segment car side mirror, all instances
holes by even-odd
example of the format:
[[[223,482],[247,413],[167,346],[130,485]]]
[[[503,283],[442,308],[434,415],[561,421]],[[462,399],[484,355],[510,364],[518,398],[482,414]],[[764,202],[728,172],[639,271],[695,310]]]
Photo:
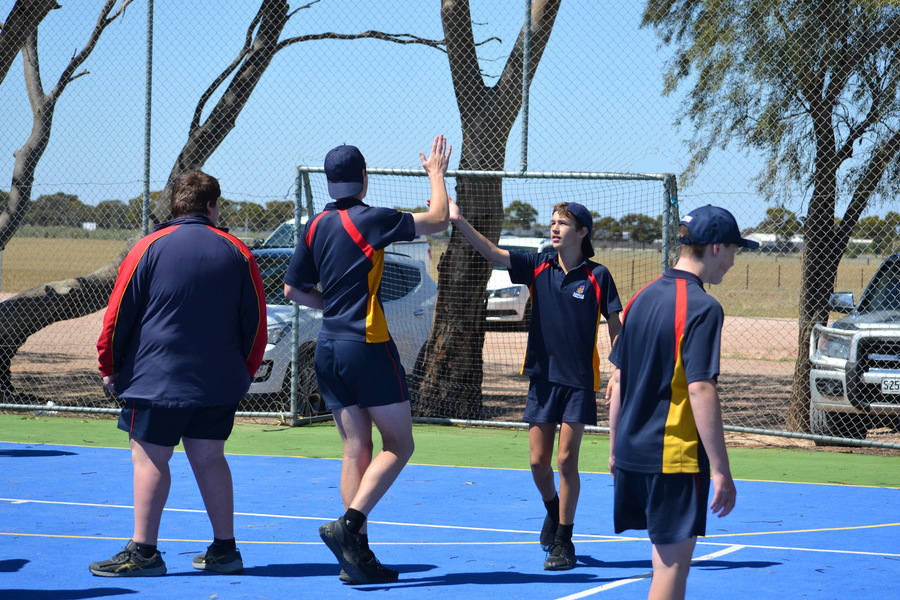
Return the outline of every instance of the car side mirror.
[[[829,307],[832,311],[842,313],[849,313],[855,310],[856,304],[854,296],[852,292],[835,292],[830,295],[829,300]]]

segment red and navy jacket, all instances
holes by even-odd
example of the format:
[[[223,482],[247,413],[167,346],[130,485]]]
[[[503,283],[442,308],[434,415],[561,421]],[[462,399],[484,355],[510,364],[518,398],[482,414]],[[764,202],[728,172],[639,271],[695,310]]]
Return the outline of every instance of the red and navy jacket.
[[[688,394],[688,384],[697,381],[718,379],[720,340],[724,315],[721,305],[704,290],[702,281],[692,273],[670,268],[666,273],[640,290],[629,302],[623,314],[623,325],[609,359],[621,370],[620,379],[621,406],[616,433],[616,466],[626,470],[649,473],[708,473],[709,462],[698,433]]]
[[[205,217],[183,217],[158,225],[152,233],[139,240],[122,263],[104,318],[98,343],[99,369],[102,375],[116,374],[116,392],[121,397],[160,406],[185,407],[236,404],[246,395],[253,375],[260,365],[265,348],[267,333],[265,297],[259,270],[250,250],[235,237],[216,227]]]
[[[320,338],[375,343],[385,342],[391,339],[378,293],[384,268],[384,248],[397,241],[410,241],[415,238],[415,224],[411,213],[385,208],[368,206],[360,200],[352,198],[328,203],[323,211],[308,222],[285,274],[285,283],[303,292],[307,292],[320,282],[324,305],[322,326],[319,334]]]
[[[608,269],[601,264],[586,260],[566,273],[562,270],[555,254],[523,253],[510,252],[510,281],[529,286],[532,304],[532,313],[522,373],[570,387],[598,391],[600,383],[600,361],[597,345],[597,336],[602,317],[621,311],[622,307],[614,281]]]

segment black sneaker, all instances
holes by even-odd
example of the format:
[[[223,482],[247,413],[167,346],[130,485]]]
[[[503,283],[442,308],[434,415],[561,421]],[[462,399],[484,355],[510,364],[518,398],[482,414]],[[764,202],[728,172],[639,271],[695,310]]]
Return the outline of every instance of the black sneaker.
[[[573,569],[576,566],[577,560],[575,553],[574,544],[571,542],[555,542],[552,546],[548,556],[544,563],[544,570],[557,571]]]
[[[558,519],[555,519],[548,513],[545,517],[543,525],[540,534],[540,542],[542,550],[546,552],[550,551],[554,543],[559,523]]]
[[[243,570],[243,564],[240,552],[238,548],[222,553],[218,553],[214,552],[214,545],[210,545],[205,553],[194,557],[192,561],[193,568],[200,570],[206,570],[222,574],[229,574],[238,573]]]
[[[386,567],[375,557],[374,553],[370,550],[367,552],[363,551],[361,554],[363,561],[360,566],[367,574],[369,579],[368,583],[388,583],[397,582],[400,572]],[[355,581],[342,568],[339,578],[342,582],[352,584],[363,583]]]
[[[359,534],[352,534],[342,520],[338,519],[320,526],[319,535],[338,560],[343,570],[352,582],[360,584],[370,583],[369,577],[362,567],[363,561],[360,554],[360,547]]]
[[[138,552],[136,543],[131,539],[123,550],[108,560],[91,563],[88,568],[94,575],[106,577],[150,577],[166,575],[167,569],[160,552],[156,552],[149,558],[145,558]]]

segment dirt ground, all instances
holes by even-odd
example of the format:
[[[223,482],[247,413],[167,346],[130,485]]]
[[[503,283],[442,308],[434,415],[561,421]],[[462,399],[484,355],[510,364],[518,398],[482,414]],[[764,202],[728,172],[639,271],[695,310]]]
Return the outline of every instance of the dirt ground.
[[[783,431],[797,346],[798,330],[796,320],[726,317],[722,336],[720,390],[723,401],[723,415],[727,424],[741,427]],[[45,403],[48,399],[61,403],[94,406],[115,406],[103,394],[96,368],[96,341],[101,327],[102,313],[98,312],[81,318],[54,324],[31,336],[12,363],[13,379],[19,393],[18,403]],[[486,333],[484,350],[485,364],[482,390],[488,420],[520,421],[528,380],[519,374],[527,333],[493,328]],[[812,448],[815,444],[809,440],[741,433],[727,433],[729,445],[749,447],[785,447]],[[896,430],[881,429],[870,432],[868,439],[900,444],[900,434]],[[900,454],[894,450],[872,448],[827,447],[835,451],[878,454]],[[602,334],[599,351],[602,358],[609,354],[609,342]],[[600,426],[607,425],[606,409],[600,408]],[[604,361],[603,378],[609,376],[609,364]]]

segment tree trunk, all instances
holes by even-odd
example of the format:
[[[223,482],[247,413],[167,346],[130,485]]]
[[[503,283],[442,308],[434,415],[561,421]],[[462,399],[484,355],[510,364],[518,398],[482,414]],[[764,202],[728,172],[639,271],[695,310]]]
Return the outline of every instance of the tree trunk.
[[[29,336],[56,322],[88,315],[103,309],[107,304],[115,282],[117,267],[128,251],[122,253],[114,265],[107,265],[86,276],[44,284],[16,295],[0,303],[0,389],[5,394],[15,393],[11,378],[10,368],[12,360]]]
[[[416,413],[423,416],[477,419],[485,417],[482,397],[485,293],[491,267],[455,230],[438,267],[438,294],[432,331],[411,377]],[[478,64],[468,0],[443,0],[441,12],[452,78],[463,130],[460,170],[503,171],[507,140],[522,104],[524,28],[520,33],[497,84],[489,88],[484,84]],[[457,182],[456,201],[471,224],[494,242],[498,241],[503,219],[502,182],[496,178],[460,177]],[[530,78],[534,75],[548,41],[561,0],[536,0],[532,6],[531,22],[532,38]]]

